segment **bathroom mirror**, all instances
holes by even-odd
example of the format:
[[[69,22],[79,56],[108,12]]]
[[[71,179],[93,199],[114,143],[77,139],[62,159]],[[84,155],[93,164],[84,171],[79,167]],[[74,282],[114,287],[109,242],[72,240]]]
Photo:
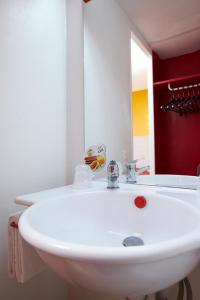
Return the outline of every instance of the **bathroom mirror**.
[[[107,161],[113,159],[119,161],[128,160],[132,160],[132,145],[131,122],[131,103],[130,86],[131,82],[129,42],[130,44],[130,32],[122,26],[126,19],[124,16],[120,20],[120,14],[124,15],[114,1],[94,0],[85,5],[84,10],[84,67],[85,89],[85,142],[86,148],[94,144],[105,144],[107,149]],[[117,17],[112,19],[112,14]]]
[[[200,83],[200,30],[199,25],[200,3],[194,0],[188,1],[177,0],[175,4],[172,0],[164,3],[158,0],[91,0],[84,4],[84,73],[85,95],[85,147],[96,144],[105,144],[107,148],[107,160],[115,159],[124,163],[138,158],[137,168],[150,165],[150,172],[145,173],[159,174],[196,175],[197,166],[200,162],[200,140],[198,136],[200,131],[200,88],[185,89],[185,93],[170,90],[169,87],[174,88],[196,84]],[[195,96],[196,112],[192,108],[181,115],[180,111],[162,110],[162,106],[177,98],[181,99],[180,104]]]

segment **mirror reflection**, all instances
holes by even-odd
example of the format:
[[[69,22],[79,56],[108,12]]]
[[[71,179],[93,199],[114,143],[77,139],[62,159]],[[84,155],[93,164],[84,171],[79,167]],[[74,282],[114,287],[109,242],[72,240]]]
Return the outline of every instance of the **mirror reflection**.
[[[187,186],[193,188],[197,186],[196,178],[188,177],[199,175],[200,153],[200,141],[199,137],[200,127],[200,30],[199,25],[200,17],[200,3],[194,0],[190,1],[170,1],[166,2],[155,0],[151,1],[143,0],[90,0],[84,7],[84,33],[85,119],[85,141],[86,147],[101,143],[107,145],[107,161],[114,160],[121,162],[123,166],[132,161],[137,161],[135,168],[138,174],[147,175],[152,174],[187,175]],[[180,178],[168,177],[167,181],[171,183],[177,180],[176,185],[180,185]],[[159,177],[158,184],[162,185],[166,178]],[[150,177],[144,181],[155,182],[155,177]],[[137,180],[143,182],[142,176]]]

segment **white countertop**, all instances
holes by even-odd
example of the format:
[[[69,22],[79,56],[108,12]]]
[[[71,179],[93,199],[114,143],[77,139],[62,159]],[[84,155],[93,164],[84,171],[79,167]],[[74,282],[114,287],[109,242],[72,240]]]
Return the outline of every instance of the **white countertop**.
[[[93,181],[91,188],[87,189],[75,189],[72,185],[64,186],[57,188],[42,191],[30,194],[20,196],[16,197],[15,202],[17,204],[25,206],[30,206],[34,204],[52,199],[57,199],[61,197],[65,197],[67,195],[76,193],[93,191],[102,190],[106,190],[107,183],[103,181]],[[188,202],[193,202],[196,206],[197,196],[197,191],[186,189],[172,188],[160,187],[156,186],[138,185],[134,184],[120,183],[119,185],[121,189],[126,190],[132,190],[137,191],[140,195],[142,191],[145,192],[153,192],[167,195],[179,198]]]
[[[30,194],[23,195],[16,197],[15,202],[17,204],[26,206],[30,206],[39,202],[51,199],[54,199],[66,196],[66,195],[83,192],[102,190],[106,189],[107,183],[103,181],[93,181],[91,187],[88,189],[76,189],[72,186],[74,185],[69,185],[51,189],[38,192]],[[137,187],[139,186],[127,184],[122,183],[118,185],[124,190],[128,189],[129,190],[141,190],[142,189]],[[144,186],[144,191],[148,191],[152,190],[152,187]]]

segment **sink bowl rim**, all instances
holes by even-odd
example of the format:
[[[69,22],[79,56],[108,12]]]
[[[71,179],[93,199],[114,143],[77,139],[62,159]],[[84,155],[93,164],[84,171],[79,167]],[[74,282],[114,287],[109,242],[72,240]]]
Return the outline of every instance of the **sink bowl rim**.
[[[153,261],[177,255],[189,251],[196,250],[200,248],[200,212],[188,203],[182,202],[182,205],[187,206],[199,219],[199,221],[196,227],[188,233],[184,234],[180,237],[160,242],[137,247],[120,247],[104,246],[106,247],[84,245],[67,242],[53,238],[41,233],[33,228],[28,222],[28,218],[32,211],[36,210],[40,207],[46,206],[51,202],[56,202],[55,198],[50,200],[35,204],[27,209],[20,218],[19,223],[19,227],[20,233],[25,240],[37,249],[60,257],[74,259],[90,261],[110,261],[118,263],[132,261],[142,262]],[[179,202],[182,200],[164,195],[163,197],[173,199]],[[144,192],[143,195],[148,195],[153,194],[155,197],[155,193],[148,192]],[[82,194],[82,192],[80,192],[75,195]]]

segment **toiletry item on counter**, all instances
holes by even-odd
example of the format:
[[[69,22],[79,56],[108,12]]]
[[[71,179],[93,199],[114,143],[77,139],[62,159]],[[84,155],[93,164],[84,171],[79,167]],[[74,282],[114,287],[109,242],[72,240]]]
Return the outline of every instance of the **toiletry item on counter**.
[[[89,166],[93,172],[98,171],[99,171],[103,169],[106,163],[106,146],[103,144],[97,144],[99,145],[94,145],[89,147],[86,151],[84,159],[85,160],[85,164]]]
[[[76,166],[75,171],[73,186],[74,188],[78,189],[89,188],[91,186],[91,182],[94,176],[94,175],[90,167],[87,165],[81,164],[83,165],[80,165]]]
[[[44,263],[40,258],[33,247],[26,242],[21,236],[19,232],[18,225],[19,220],[21,215],[23,211],[17,212],[9,216],[8,223],[8,272],[10,277],[16,279],[19,283],[23,283],[27,281],[36,275],[42,272],[46,267]]]

